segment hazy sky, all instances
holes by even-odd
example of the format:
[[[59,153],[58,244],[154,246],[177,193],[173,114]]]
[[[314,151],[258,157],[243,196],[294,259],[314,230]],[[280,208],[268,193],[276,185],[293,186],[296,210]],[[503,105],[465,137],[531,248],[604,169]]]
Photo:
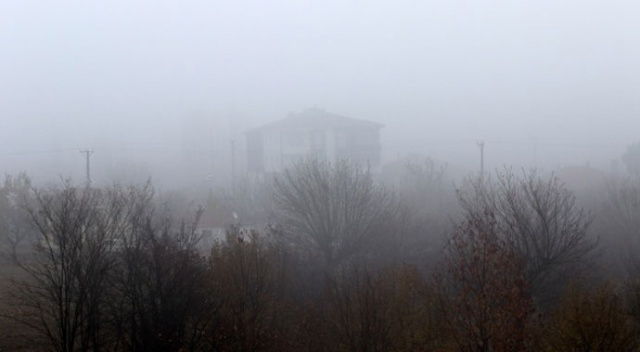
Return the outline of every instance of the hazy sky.
[[[317,105],[331,112],[383,123],[385,158],[414,151],[474,168],[478,153],[475,141],[485,139],[488,164],[493,167],[506,163],[547,166],[591,163],[604,166],[640,137],[640,1],[551,0],[323,1],[45,1],[1,0],[0,5],[0,159],[8,173],[17,167],[25,169],[36,159],[30,152],[61,150],[48,159],[56,174],[62,166],[82,169],[82,160],[76,149],[87,146],[107,148],[129,155],[134,150],[176,150],[183,137],[183,119],[195,115],[212,117],[219,131],[234,132],[232,137],[217,132],[219,140],[236,139],[244,129]],[[68,159],[59,157],[68,150]]]

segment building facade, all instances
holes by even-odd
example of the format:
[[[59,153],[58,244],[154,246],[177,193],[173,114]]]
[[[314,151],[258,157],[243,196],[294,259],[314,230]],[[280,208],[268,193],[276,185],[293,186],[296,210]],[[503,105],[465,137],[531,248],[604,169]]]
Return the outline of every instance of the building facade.
[[[292,114],[281,120],[246,131],[248,171],[255,174],[278,173],[295,163],[307,157],[311,157],[330,162],[345,159],[368,167],[375,172],[380,170],[381,154],[380,131],[383,125],[368,121],[351,118],[329,113],[321,109],[313,108],[300,113]]]

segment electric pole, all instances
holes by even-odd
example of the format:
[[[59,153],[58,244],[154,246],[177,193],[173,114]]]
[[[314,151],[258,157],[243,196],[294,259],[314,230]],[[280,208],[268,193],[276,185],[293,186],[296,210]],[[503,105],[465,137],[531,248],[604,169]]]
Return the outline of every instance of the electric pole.
[[[87,187],[91,187],[90,165],[90,158],[93,153],[93,149],[82,149],[81,148],[80,153],[84,153],[86,158],[86,177]]]
[[[483,141],[479,141],[477,144],[480,150],[480,180],[482,183],[484,176],[484,150],[485,142]]]

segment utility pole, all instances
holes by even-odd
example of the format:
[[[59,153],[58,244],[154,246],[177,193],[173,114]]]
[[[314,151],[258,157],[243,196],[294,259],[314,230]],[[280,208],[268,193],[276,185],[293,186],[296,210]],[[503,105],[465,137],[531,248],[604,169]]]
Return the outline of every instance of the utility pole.
[[[86,158],[86,177],[87,187],[91,187],[90,165],[90,158],[93,153],[93,149],[82,149],[81,148],[80,153],[84,153]]]
[[[485,142],[483,141],[478,141],[477,144],[480,150],[480,180],[482,183],[484,176],[484,150]]]

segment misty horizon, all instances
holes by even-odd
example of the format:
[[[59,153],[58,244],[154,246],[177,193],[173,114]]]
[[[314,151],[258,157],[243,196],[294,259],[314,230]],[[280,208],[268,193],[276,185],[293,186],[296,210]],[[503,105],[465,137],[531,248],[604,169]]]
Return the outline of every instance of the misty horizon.
[[[174,186],[184,184],[184,174],[205,184],[217,177],[220,184],[228,184],[232,140],[239,165],[245,162],[245,131],[315,106],[336,114],[381,124],[382,163],[416,153],[475,173],[480,169],[478,142],[484,140],[487,171],[506,166],[549,169],[586,164],[609,172],[627,146],[640,140],[638,90],[640,86],[640,50],[636,37],[640,28],[635,18],[640,6],[636,1],[617,1],[605,4],[595,1],[483,2],[354,2],[290,3],[284,1],[219,3],[119,2],[91,4],[68,1],[54,3],[9,1],[0,3],[0,116],[0,173],[13,174],[24,171],[43,183],[67,176],[83,180],[86,160],[79,150],[91,147],[94,180],[107,183],[129,172],[129,178],[149,178]],[[185,164],[189,158],[207,166],[191,171]]]

